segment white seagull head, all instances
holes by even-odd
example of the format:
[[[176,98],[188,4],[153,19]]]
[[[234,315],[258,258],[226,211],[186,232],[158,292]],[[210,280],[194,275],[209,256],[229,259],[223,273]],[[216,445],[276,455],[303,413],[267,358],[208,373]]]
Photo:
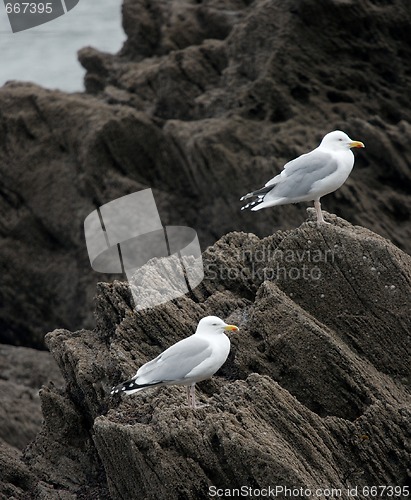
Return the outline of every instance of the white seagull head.
[[[365,146],[362,142],[353,140],[345,133],[339,130],[336,130],[325,135],[320,144],[320,148],[334,151],[351,149],[352,148],[364,148]]]
[[[196,330],[196,334],[203,334],[207,335],[214,334],[222,334],[227,331],[238,331],[238,327],[234,325],[227,324],[221,319],[215,316],[209,316],[202,318],[199,322]]]

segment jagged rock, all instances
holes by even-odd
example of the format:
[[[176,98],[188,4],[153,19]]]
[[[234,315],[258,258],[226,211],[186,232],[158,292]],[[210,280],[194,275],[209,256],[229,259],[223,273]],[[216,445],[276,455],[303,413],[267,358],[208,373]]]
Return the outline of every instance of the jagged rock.
[[[52,381],[58,386],[64,386],[64,380],[54,360],[49,352],[35,350],[29,348],[0,345],[0,398],[2,402],[0,409],[0,440],[20,450],[24,449],[35,437],[40,429],[43,419],[40,406],[40,399],[38,393],[42,385]]]
[[[49,352],[35,350],[29,348],[6,345],[0,345],[0,398],[1,402],[0,413],[0,500],[31,498],[41,500],[58,498],[67,499],[73,498],[68,491],[62,491],[59,498],[51,486],[39,483],[36,474],[22,461],[22,450],[35,438],[41,427],[43,421],[43,417],[40,405],[39,390],[42,385],[52,381],[58,386],[64,386],[64,380],[54,360]],[[49,495],[43,496],[43,492],[49,490]]]
[[[276,208],[258,213],[240,213],[239,196],[267,181],[290,159],[314,147],[325,133],[338,127],[366,143],[349,180],[339,191],[322,200],[325,208],[381,234],[406,251],[411,251],[410,147],[411,115],[409,110],[411,50],[409,40],[410,11],[408,0],[342,2],[338,0],[173,0],[125,0],[123,7],[123,23],[128,39],[118,55],[104,54],[90,47],[80,51],[79,58],[87,72],[85,81],[89,94],[68,94],[45,90],[31,84],[8,83],[0,90],[1,256],[3,284],[1,290],[0,341],[22,345],[42,346],[44,333],[57,327],[72,329],[93,327],[92,300],[97,279],[108,280],[90,270],[82,230],[84,218],[99,205],[146,187],[153,187],[163,224],[186,225],[196,228],[203,248],[230,231],[240,230],[264,236],[279,228],[297,227],[304,218],[304,204]]]
[[[25,386],[23,386],[10,382],[0,381],[0,395],[2,403],[0,410],[0,420],[1,424],[0,431],[0,438],[9,444],[21,450],[34,439],[41,426],[42,420],[38,390],[31,390]]]
[[[1,500],[5,500],[23,498],[23,495],[34,488],[36,483],[36,479],[25,464],[21,461],[19,451],[15,448],[10,446],[1,439],[0,440],[0,496]]]
[[[317,226],[312,209],[309,219],[298,228],[261,239],[250,233],[232,233],[225,236],[203,254],[205,279],[191,294],[151,309],[135,312],[127,283],[99,284],[96,300],[97,329],[73,333],[58,329],[45,338],[68,384],[64,392],[51,388],[40,391],[45,422],[34,443],[24,453],[25,462],[41,481],[74,495],[110,495],[111,499],[146,498],[201,498],[208,495],[209,488],[264,487],[279,485],[308,489],[339,487],[347,499],[347,488],[380,483],[406,486],[410,484],[411,372],[408,359],[411,348],[411,258],[388,241],[370,231],[326,213],[329,225]],[[199,399],[209,406],[193,411],[186,406],[184,389],[179,387],[157,388],[128,397],[108,396],[112,385],[134,374],[137,367],[192,331],[200,317],[213,313],[240,327],[240,333],[231,335],[232,348],[229,359],[215,377],[198,385]],[[155,277],[156,261],[147,264]]]
[[[200,45],[204,40],[213,39],[225,39],[230,32],[233,26],[241,17],[241,11],[251,2],[247,0],[227,0],[223,2],[214,0],[207,0],[199,2],[194,2],[190,0],[174,0],[170,1],[160,0],[149,1],[145,0],[126,0],[123,4],[123,27],[127,36],[127,40],[122,50],[122,54],[133,60],[156,55],[162,55],[191,46]]]
[[[408,480],[406,470],[410,451],[393,448],[395,441],[403,442],[403,436],[409,432],[410,411],[405,404],[399,408],[397,401],[383,402],[375,401],[362,417],[353,422],[337,418],[323,419],[308,410],[271,378],[253,374],[244,381],[234,382],[223,387],[211,406],[194,413],[185,408],[160,404],[152,409],[150,422],[142,422],[134,418],[133,425],[126,425],[122,414],[118,420],[115,412],[110,412],[107,417],[99,417],[95,423],[95,441],[108,473],[110,490],[113,498],[133,498],[140,495],[147,499],[164,498],[182,498],[193,499],[206,497],[211,486],[222,489],[247,487],[261,489],[273,485],[286,485],[313,491],[331,486],[345,491],[349,485],[364,484],[375,484],[379,481],[389,484],[402,484]],[[394,465],[387,457],[389,449],[402,466]],[[126,471],[124,467],[124,455],[128,457]],[[360,482],[354,475],[362,473]],[[386,464],[380,469],[382,460]]]
[[[39,390],[41,386],[52,380],[56,386],[61,386],[64,384],[64,380],[55,361],[49,352],[23,347],[18,347],[2,344],[0,347],[0,366],[1,380],[29,388]]]
[[[107,498],[108,494],[106,490],[104,473],[90,436],[90,417],[83,410],[80,405],[75,406],[71,400],[54,387],[45,387],[40,393],[44,423],[41,431],[36,438],[24,451],[23,458],[37,478],[42,483],[64,491],[69,494],[74,493],[80,497],[87,490],[85,498]]]
[[[346,185],[323,201],[323,206],[354,223],[375,231],[406,251],[411,251],[410,144],[410,12],[408,0],[224,0],[124,0],[123,23],[128,39],[118,55],[109,55],[87,47],[78,56],[86,71],[86,94],[66,94],[12,81],[0,89],[0,221],[2,284],[1,289],[0,342],[43,347],[44,334],[58,326],[46,339],[68,385],[50,384],[40,392],[44,424],[33,442],[19,455],[39,424],[36,383],[45,381],[44,370],[32,379],[33,364],[18,366],[13,349],[7,362],[2,362],[3,420],[0,455],[0,497],[37,499],[74,498],[206,498],[209,486],[266,488],[269,484],[309,488],[328,487],[343,488],[375,484],[410,486],[410,444],[411,258],[381,236],[328,214],[331,225],[318,227],[311,218],[303,224],[305,204],[280,207],[258,213],[240,213],[238,197],[268,180],[288,160],[314,147],[325,132],[339,127],[366,144]],[[197,230],[202,248],[226,234],[203,254],[206,279],[186,296],[137,314],[126,282],[102,283],[97,288],[95,330],[68,331],[93,326],[91,305],[97,279],[113,279],[90,271],[82,230],[84,218],[99,205],[147,187],[153,188],[163,225],[189,225]],[[199,384],[199,398],[210,406],[194,412],[185,407],[184,391],[179,387],[161,388],[127,398],[110,398],[109,388],[169,345],[192,332],[199,318],[212,312],[240,326],[241,332],[233,337],[230,357],[214,379]],[[21,404],[26,393],[30,404]]]

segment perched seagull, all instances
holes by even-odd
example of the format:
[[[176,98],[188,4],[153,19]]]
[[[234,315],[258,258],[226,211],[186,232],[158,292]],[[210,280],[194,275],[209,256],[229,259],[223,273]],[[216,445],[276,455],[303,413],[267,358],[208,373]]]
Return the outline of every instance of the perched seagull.
[[[187,385],[187,399],[189,407],[196,408],[195,393],[195,383],[209,378],[226,362],[230,349],[230,341],[224,331],[239,331],[237,326],[227,324],[217,316],[208,316],[201,319],[194,334],[174,344],[154,359],[141,366],[133,378],[114,387],[111,392],[112,395],[121,392],[132,394],[155,386],[176,385]]]
[[[254,197],[257,198],[245,205],[242,209],[250,209],[254,211],[273,206],[295,203],[303,201],[314,201],[318,223],[325,222],[321,209],[320,198],[338,189],[346,181],[354,165],[354,156],[350,148],[365,148],[364,144],[359,141],[353,141],[343,132],[338,130],[326,134],[318,147],[309,153],[304,154],[285,164],[282,172],[267,182],[263,188],[249,193],[242,197],[241,201]]]

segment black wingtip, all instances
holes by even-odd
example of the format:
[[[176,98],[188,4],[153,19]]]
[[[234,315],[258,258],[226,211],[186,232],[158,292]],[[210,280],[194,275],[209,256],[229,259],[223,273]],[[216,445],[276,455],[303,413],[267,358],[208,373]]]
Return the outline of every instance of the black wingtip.
[[[253,208],[255,206],[261,204],[263,200],[262,199],[260,200],[253,201],[247,204],[243,207],[240,209],[243,210]]]
[[[118,394],[122,392],[125,392],[129,390],[139,388],[139,384],[136,383],[134,379],[130,379],[130,380],[124,382],[118,385],[113,387],[110,393],[112,395]]]
[[[117,386],[113,387],[110,393],[110,395],[114,395],[119,393],[124,390],[122,386]]]
[[[115,395],[123,392],[126,393],[129,391],[138,389],[142,389],[156,386],[161,385],[161,382],[157,382],[145,384],[139,384],[134,380],[136,379],[131,379],[118,385],[113,387],[110,393],[110,395]]]

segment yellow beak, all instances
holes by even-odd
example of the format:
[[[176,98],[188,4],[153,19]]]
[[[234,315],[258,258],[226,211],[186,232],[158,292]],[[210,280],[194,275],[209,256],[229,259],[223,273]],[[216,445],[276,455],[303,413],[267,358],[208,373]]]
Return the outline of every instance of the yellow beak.
[[[224,330],[229,331],[237,331],[240,329],[237,326],[233,325],[226,325],[224,328]]]
[[[349,143],[350,148],[365,148],[365,146],[363,142],[357,141],[353,141]]]

